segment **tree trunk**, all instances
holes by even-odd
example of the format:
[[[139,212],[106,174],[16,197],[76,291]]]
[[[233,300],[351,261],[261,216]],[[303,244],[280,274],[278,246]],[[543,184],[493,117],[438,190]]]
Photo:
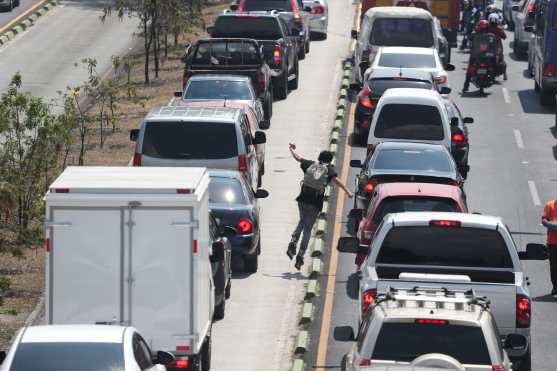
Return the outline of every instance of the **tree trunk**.
[[[144,42],[145,62],[144,68],[145,80],[145,84],[149,84],[150,82],[149,73],[149,69],[150,47],[150,42],[149,40],[150,36],[148,32],[147,18],[144,18],[143,23]]]

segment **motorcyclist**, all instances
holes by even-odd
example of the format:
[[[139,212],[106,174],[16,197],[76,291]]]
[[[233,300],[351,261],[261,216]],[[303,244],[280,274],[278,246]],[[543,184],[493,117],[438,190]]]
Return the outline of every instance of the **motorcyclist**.
[[[462,16],[460,24],[460,32],[465,32],[473,13],[473,7],[469,0],[464,0],[462,4]]]
[[[485,27],[483,32],[495,34],[499,39],[504,40],[506,39],[506,34],[503,29],[500,25],[500,18],[498,14],[496,13],[491,13],[488,17],[488,21],[487,19],[488,25],[486,29]]]
[[[467,47],[469,39],[474,31],[474,26],[478,24],[482,16],[482,7],[477,4],[473,6],[467,21],[464,25],[464,36],[461,45],[459,49],[463,50]]]

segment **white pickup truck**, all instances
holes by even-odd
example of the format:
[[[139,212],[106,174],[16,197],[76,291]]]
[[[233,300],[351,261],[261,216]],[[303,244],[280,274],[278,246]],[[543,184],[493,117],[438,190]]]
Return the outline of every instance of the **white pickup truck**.
[[[368,255],[362,266],[359,293],[362,315],[374,303],[376,295],[390,288],[396,289],[417,286],[441,287],[450,290],[473,290],[476,295],[490,299],[492,312],[502,335],[517,334],[525,336],[529,345],[524,350],[509,350],[509,356],[520,365],[518,370],[530,370],[530,330],[532,307],[528,278],[524,276],[520,260],[546,260],[547,253],[544,245],[528,244],[525,251],[518,252],[510,233],[500,218],[473,214],[422,212],[388,214],[378,228],[370,249],[360,247],[357,238],[346,237],[339,239],[338,250],[342,252],[361,253]]]

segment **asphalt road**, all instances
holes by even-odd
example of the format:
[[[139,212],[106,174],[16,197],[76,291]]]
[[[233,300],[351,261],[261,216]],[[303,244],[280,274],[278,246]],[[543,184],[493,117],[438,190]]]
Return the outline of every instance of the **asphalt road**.
[[[0,28],[19,15],[23,13],[28,9],[37,3],[42,0],[20,0],[20,7],[15,7],[11,12],[6,9],[0,9]]]
[[[540,218],[544,203],[555,196],[557,145],[557,131],[555,127],[555,108],[544,108],[539,104],[538,97],[533,89],[534,82],[524,74],[527,62],[514,58],[508,40],[505,47],[508,70],[508,81],[503,81],[487,90],[488,97],[479,97],[473,93],[463,96],[459,93],[462,88],[468,56],[453,49],[452,63],[456,66],[456,70],[450,73],[449,80],[453,89],[451,96],[460,108],[464,116],[475,117],[475,123],[469,126],[471,148],[470,157],[471,170],[465,186],[470,210],[489,215],[501,216],[512,232],[516,243],[521,250],[529,242],[544,242],[544,230],[540,225]],[[533,299],[532,350],[534,371],[553,371],[557,362],[557,337],[557,300],[548,295],[551,289],[548,262],[525,262],[524,268],[532,283],[530,288]],[[340,369],[342,356],[349,351],[351,344],[334,342],[332,334],[335,326],[346,325],[357,326],[358,301],[355,293],[354,256],[350,254],[339,254],[334,288],[325,288],[322,292],[334,290],[333,310],[328,340],[326,363],[317,365],[328,370]],[[314,341],[312,353],[307,356],[309,364],[315,365],[321,322],[312,327]],[[350,147],[349,153],[352,159],[364,159],[365,148]],[[346,201],[342,212],[343,218],[334,222],[344,224],[353,203]],[[350,169],[348,183],[353,184],[357,169]],[[508,32],[508,37],[512,39],[512,33]],[[347,234],[343,224],[343,235]]]

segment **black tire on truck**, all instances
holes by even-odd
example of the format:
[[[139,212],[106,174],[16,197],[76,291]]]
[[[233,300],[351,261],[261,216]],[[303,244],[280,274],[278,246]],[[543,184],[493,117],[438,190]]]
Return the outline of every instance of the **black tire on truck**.
[[[274,84],[273,84],[275,88],[274,91],[274,95],[278,98],[276,99],[282,100],[286,99],[288,95],[288,73],[287,71],[283,71],[282,75],[275,80]]]
[[[256,249],[255,253],[252,255],[246,255],[244,258],[244,271],[247,273],[256,273],[258,269],[258,259],[261,249],[261,240],[260,240]]]
[[[211,367],[211,355],[212,343],[212,339],[211,335],[209,335],[206,340],[202,348],[201,355],[202,353],[201,363],[200,361],[202,371],[209,371]]]
[[[295,75],[295,78],[289,82],[289,87],[291,90],[295,90],[298,89],[299,83],[299,60],[297,59],[295,63],[293,74]]]
[[[224,296],[221,302],[215,306],[213,317],[214,321],[218,321],[224,319],[225,315],[225,312],[226,300]]]
[[[522,371],[531,371],[531,348],[529,348],[526,354],[519,358],[514,359],[510,360],[514,363],[518,363],[518,368],[513,367],[513,370]]]

